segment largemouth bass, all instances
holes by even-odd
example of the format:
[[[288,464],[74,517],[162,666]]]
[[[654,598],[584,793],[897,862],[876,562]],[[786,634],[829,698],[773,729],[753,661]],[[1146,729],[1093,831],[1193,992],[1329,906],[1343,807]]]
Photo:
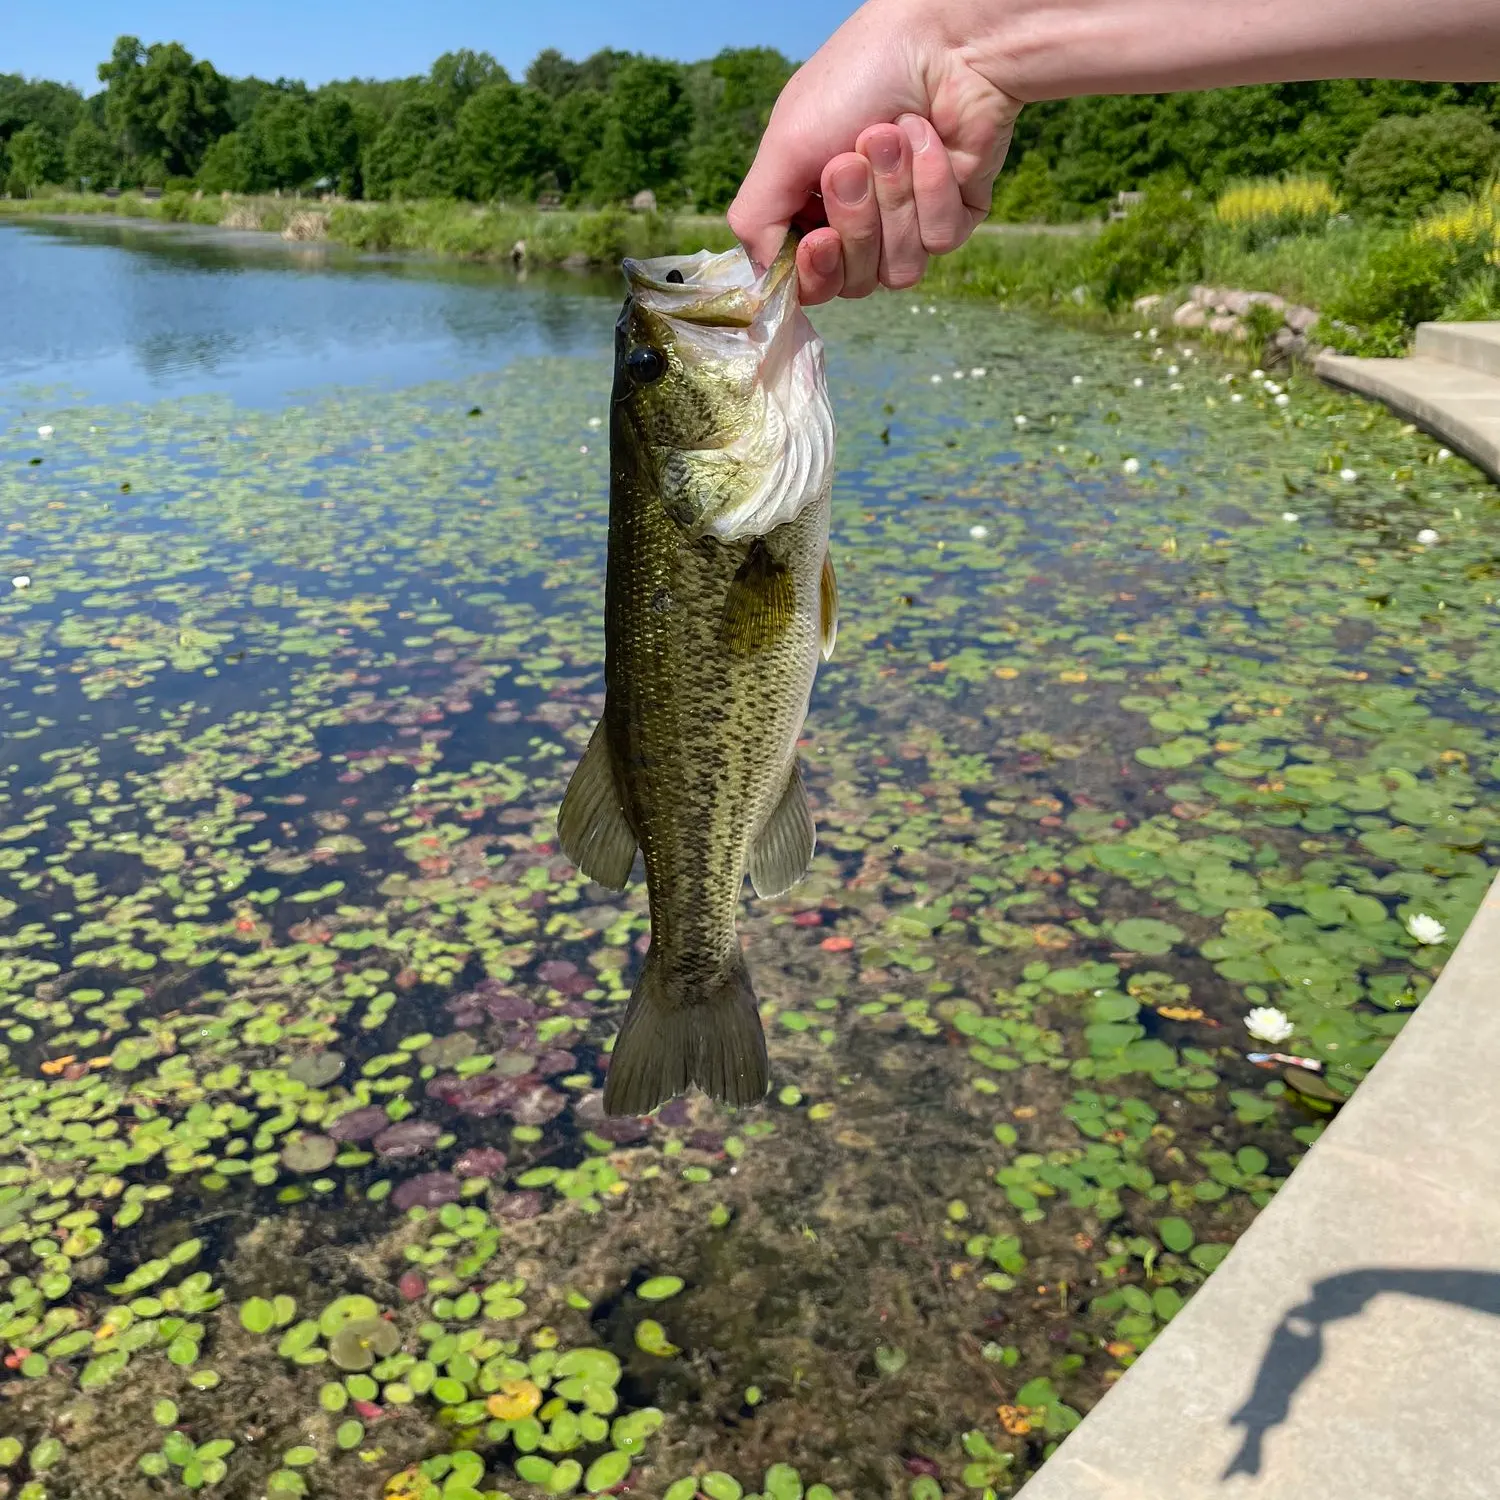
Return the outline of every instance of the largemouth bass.
[[[827,545],[835,436],[820,342],[797,302],[794,246],[790,244],[759,280],[743,251],[624,262],[628,294],[617,323],[611,417],[611,491],[606,589],[606,704],[565,795],[557,822],[562,848],[582,871],[607,888],[624,889],[639,848],[648,884],[652,939],[614,1047],[603,1098],[607,1114],[641,1114],[695,1084],[715,1099],[741,1105],[761,1100],[769,1086],[766,1044],[735,921],[745,875],[760,898],[778,896],[804,878],[816,840],[796,753],[820,654],[832,653],[838,597]]]

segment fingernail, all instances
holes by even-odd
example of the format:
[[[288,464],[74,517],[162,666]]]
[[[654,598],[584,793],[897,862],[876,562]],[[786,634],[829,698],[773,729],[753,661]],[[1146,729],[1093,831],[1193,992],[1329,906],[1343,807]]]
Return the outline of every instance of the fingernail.
[[[812,266],[820,276],[832,276],[838,270],[841,260],[841,247],[836,240],[826,240],[816,244],[811,253]]]
[[[866,150],[866,155],[877,172],[889,173],[897,169],[901,160],[901,151],[899,141],[882,133],[871,139]]]
[[[863,203],[869,194],[869,176],[867,171],[859,162],[849,162],[838,166],[831,175],[830,184],[835,194],[845,206],[854,207]]]
[[[907,138],[914,156],[919,154],[927,148],[930,139],[928,123],[918,115],[904,115],[898,121]]]

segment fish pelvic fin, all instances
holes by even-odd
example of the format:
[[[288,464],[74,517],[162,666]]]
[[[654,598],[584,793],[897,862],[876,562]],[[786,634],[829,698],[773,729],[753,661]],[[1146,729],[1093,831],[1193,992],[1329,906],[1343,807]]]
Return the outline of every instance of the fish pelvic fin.
[[[820,574],[819,591],[820,617],[820,642],[822,658],[826,661],[832,658],[837,637],[839,600],[836,576],[830,550],[825,556]]]
[[[685,999],[676,992],[678,986],[657,959],[655,949],[649,950],[626,1011],[606,1076],[603,1104],[606,1115],[642,1115],[695,1084],[712,1098],[737,1106],[760,1103],[770,1087],[766,1044],[750,976],[742,956],[736,952],[732,967],[706,990]]]
[[[626,887],[638,844],[622,809],[611,753],[601,721],[596,728],[564,794],[556,825],[563,851],[586,876],[609,889],[620,890]]]
[[[779,801],[751,850],[748,872],[757,897],[768,899],[784,894],[804,878],[810,867],[816,843],[816,832],[798,761],[794,761],[787,784]]]

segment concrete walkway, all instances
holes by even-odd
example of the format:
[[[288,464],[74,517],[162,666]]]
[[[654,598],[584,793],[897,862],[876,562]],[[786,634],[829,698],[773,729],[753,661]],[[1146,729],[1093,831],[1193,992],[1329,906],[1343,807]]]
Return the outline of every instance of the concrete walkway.
[[[1022,1491],[1022,1500],[1492,1500],[1500,1496],[1500,885],[1498,880],[1434,988],[1384,1057],[1204,1287]]]
[[[1425,323],[1418,326],[1412,357],[1396,359],[1368,359],[1343,356],[1326,350],[1315,360],[1315,373],[1330,382],[1384,402],[1475,462],[1493,477],[1500,478],[1500,322]]]

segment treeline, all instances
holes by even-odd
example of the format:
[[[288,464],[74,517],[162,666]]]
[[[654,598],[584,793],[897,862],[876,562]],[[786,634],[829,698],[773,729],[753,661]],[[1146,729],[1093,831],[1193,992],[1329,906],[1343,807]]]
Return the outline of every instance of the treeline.
[[[1441,190],[1469,188],[1476,156],[1493,155],[1495,123],[1500,119],[1500,84],[1435,84],[1374,80],[1337,80],[1149,96],[1097,96],[1028,106],[1019,117],[1008,167],[997,188],[996,215],[1016,222],[1065,220],[1097,213],[1098,206],[1121,191],[1139,190],[1176,181],[1210,197],[1237,180],[1293,174],[1325,176],[1364,211],[1380,208],[1367,188],[1371,155],[1425,157],[1427,174]],[[1417,169],[1415,161],[1395,169],[1398,176]],[[1428,123],[1414,130],[1409,122],[1425,118]]]
[[[454,198],[529,201],[548,191],[570,203],[605,204],[649,188],[667,201],[720,209],[736,190],[792,63],[773,49],[731,49],[703,62],[683,64],[606,49],[576,63],[554,49],[539,54],[518,82],[486,52],[444,53],[423,76],[391,81],[347,80],[312,89],[294,80],[230,79],[174,42],[147,45],[123,36],[98,71],[103,89],[87,98],[68,86],[0,74],[0,186],[20,197],[50,184],[88,190],[201,188],[206,192],[332,192],[348,198]]]
[[[735,49],[689,64],[607,50],[575,63],[553,48],[540,54],[517,81],[485,52],[459,51],[440,56],[425,75],[392,81],[348,80],[311,88],[297,81],[228,77],[175,42],[144,45],[126,35],[98,70],[101,88],[88,97],[65,85],[0,74],[0,189],[20,197],[50,185],[95,190],[153,187],[241,193],[333,193],[353,199],[451,198],[522,203],[552,193],[568,204],[603,205],[651,188],[663,207],[723,208],[738,186],[792,63],[772,49]],[[997,196],[996,215],[1013,220],[1068,219],[1092,214],[1117,193],[1176,178],[1212,193],[1234,179],[1289,173],[1323,174],[1341,186],[1352,155],[1379,122],[1436,117],[1443,126],[1402,136],[1407,154],[1423,156],[1441,183],[1467,174],[1500,112],[1500,87],[1346,80],[1168,95],[1087,98],[1030,106],[1020,116],[1011,161]]]

